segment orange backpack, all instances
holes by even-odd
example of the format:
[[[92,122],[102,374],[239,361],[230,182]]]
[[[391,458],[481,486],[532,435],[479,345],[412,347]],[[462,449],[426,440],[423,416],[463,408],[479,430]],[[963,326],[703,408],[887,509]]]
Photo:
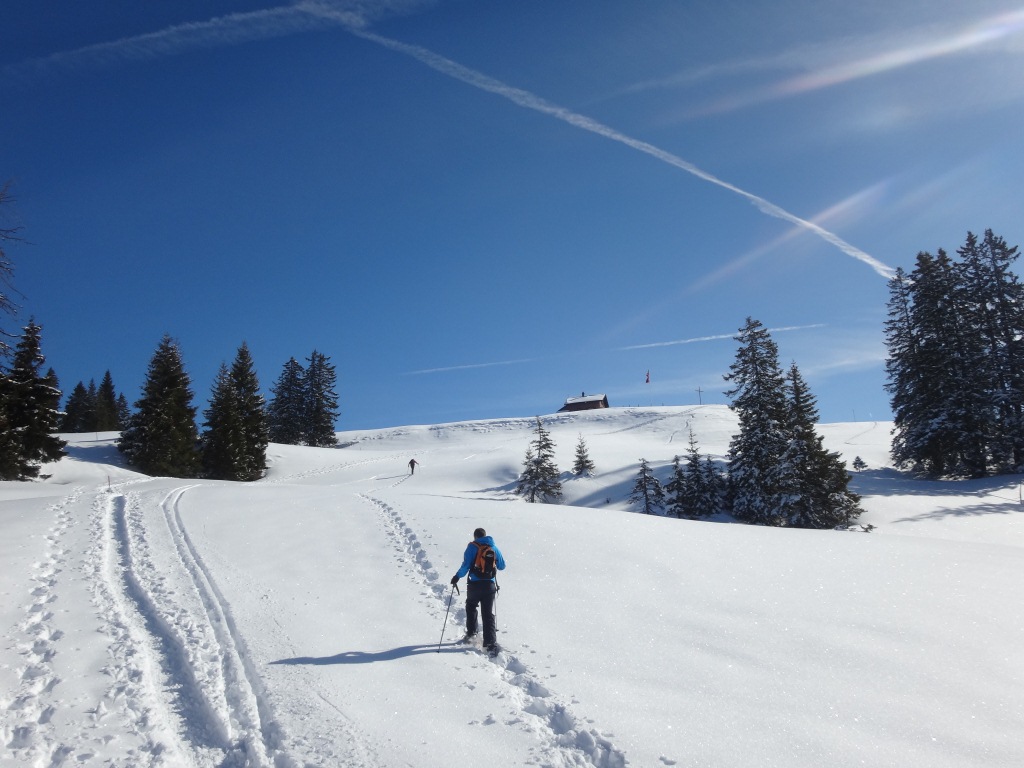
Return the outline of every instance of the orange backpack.
[[[490,545],[474,541],[470,543],[477,547],[477,553],[470,571],[473,575],[479,579],[492,579],[496,577],[495,554],[494,550]]]

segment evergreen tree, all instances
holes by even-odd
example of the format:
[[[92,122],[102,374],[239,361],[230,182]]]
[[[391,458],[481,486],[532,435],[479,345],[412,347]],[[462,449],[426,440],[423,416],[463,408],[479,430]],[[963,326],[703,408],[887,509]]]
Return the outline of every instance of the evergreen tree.
[[[710,455],[706,455],[703,461],[701,477],[702,475],[704,494],[698,501],[699,516],[709,516],[717,513],[721,510],[727,490],[727,480],[723,473],[716,465]]]
[[[127,425],[131,416],[131,411],[127,399],[123,393],[119,393],[117,400],[117,407],[118,429],[123,430]]]
[[[337,444],[335,424],[339,414],[337,409],[338,401],[334,388],[336,384],[336,375],[334,366],[329,363],[330,358],[314,350],[309,358],[305,376],[304,441],[307,445],[318,447],[333,446]]]
[[[685,479],[683,501],[686,516],[697,519],[712,516],[720,510],[722,489],[722,479],[710,456],[702,457],[696,440],[691,428],[684,475]]]
[[[67,400],[61,422],[60,431],[67,433],[81,433],[90,431],[94,420],[93,416],[94,408],[87,389],[81,381],[73,389]]]
[[[117,395],[111,373],[107,370],[96,392],[95,409],[95,424],[94,431],[104,432],[121,430],[122,425],[119,419],[117,400]]]
[[[243,471],[245,444],[239,409],[239,399],[226,364],[222,364],[214,381],[212,389],[209,408],[204,411],[206,429],[201,436],[201,449],[203,469],[208,477],[225,480],[240,480]]]
[[[200,467],[200,457],[198,449],[198,434],[195,422],[196,410],[192,403],[191,381],[185,369],[177,343],[168,336],[164,336],[150,362],[141,398],[135,403],[136,412],[132,414],[118,442],[118,447],[130,463],[145,474],[175,477],[196,477]]]
[[[10,393],[9,382],[6,376],[0,376],[0,480],[16,480],[23,479],[21,474],[22,465],[18,432],[11,428],[7,414]]]
[[[1001,240],[988,233],[986,242],[980,244],[972,234],[959,252],[966,260],[958,266],[941,248],[935,256],[919,252],[914,271],[908,276],[899,271],[890,284],[889,317],[885,329],[890,352],[887,362],[888,386],[894,415],[893,460],[899,466],[910,466],[933,475],[961,475],[982,476],[1015,465],[1020,434],[1015,422],[1014,383],[1020,374],[1006,367],[1024,331],[1024,324],[1013,320],[1013,310],[1000,315],[992,309],[1003,300],[1011,306],[1020,287],[1004,266],[990,270],[986,263],[1014,256]],[[997,315],[1008,320],[1010,329],[1002,333]],[[999,258],[983,255],[999,251]],[[1010,275],[1006,280],[993,275]]]
[[[982,388],[982,405],[977,416],[979,438],[984,441],[993,469],[998,472],[1014,471],[1024,464],[1024,315],[1024,287],[1011,269],[1018,256],[1018,248],[1010,246],[988,229],[980,240],[969,231],[965,244],[957,252],[961,258],[959,274],[962,282],[962,301],[965,323],[971,334],[970,343],[977,354],[973,362],[977,368],[975,383]]]
[[[242,434],[244,450],[241,463],[239,479],[249,481],[256,480],[262,477],[266,469],[266,451],[269,441],[269,430],[264,399],[260,392],[260,385],[252,358],[246,343],[242,343],[230,370],[230,376],[236,398]]]
[[[672,463],[672,475],[670,481],[664,485],[668,514],[681,518],[686,517],[688,513],[687,502],[687,489],[686,474],[679,455],[674,455]]]
[[[525,496],[528,502],[556,502],[562,499],[562,490],[557,467],[554,460],[554,443],[538,415],[536,419],[536,430],[535,437],[528,448],[524,462],[524,467],[516,489],[517,494]]]
[[[640,469],[629,498],[631,504],[639,505],[643,514],[655,514],[665,506],[665,493],[661,483],[653,474],[646,460],[641,458]]]
[[[40,372],[45,360],[41,350],[41,327],[31,318],[15,348],[9,373],[4,379],[6,420],[17,441],[18,466],[13,475],[8,475],[6,479],[26,479],[38,476],[40,464],[56,460],[64,456],[66,443],[53,434],[60,430],[61,414],[59,409],[61,394],[56,377],[51,368],[45,375]]]
[[[576,446],[575,459],[572,471],[576,476],[590,475],[594,472],[595,466],[589,455],[587,446],[581,433]]]
[[[733,389],[725,394],[733,399],[730,406],[738,415],[740,432],[732,438],[729,449],[729,496],[733,514],[741,521],[758,524],[776,525],[781,522],[783,492],[780,463],[789,442],[787,428],[788,412],[783,374],[779,366],[777,347],[767,331],[759,321],[749,318],[736,339],[740,345],[734,362],[725,378],[733,383]]]
[[[285,364],[281,374],[271,391],[273,396],[268,407],[269,438],[272,442],[291,445],[301,445],[304,439],[305,407],[305,369],[293,356]]]
[[[782,525],[807,528],[831,528],[848,525],[860,514],[859,497],[848,490],[849,476],[839,454],[827,450],[815,427],[819,418],[816,402],[794,362],[787,377],[790,416],[789,421],[790,440],[782,459],[783,502],[781,511]]]

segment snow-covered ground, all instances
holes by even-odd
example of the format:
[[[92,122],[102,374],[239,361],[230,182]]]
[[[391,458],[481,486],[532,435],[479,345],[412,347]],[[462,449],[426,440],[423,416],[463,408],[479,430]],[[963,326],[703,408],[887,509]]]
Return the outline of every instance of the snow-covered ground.
[[[725,406],[604,410],[546,418],[566,470],[582,433],[598,469],[595,478],[565,479],[566,505],[526,505],[511,493],[533,430],[532,419],[510,419],[341,433],[339,450],[271,445],[269,477],[253,485],[145,477],[122,468],[111,434],[70,436],[70,456],[48,468],[46,482],[0,484],[0,704],[3,765],[222,766],[448,766],[472,764],[562,766],[921,766],[1024,766],[1024,514],[1017,476],[969,482],[918,482],[888,468],[889,423],[823,424],[828,446],[869,465],[854,477],[873,533],[784,530],[630,514],[626,500],[642,456],[666,478],[673,454],[684,454],[691,425],[703,451],[722,456],[736,424]],[[504,652],[496,661],[456,644],[465,615],[456,595],[442,639],[452,575],[476,526],[493,535],[507,560],[496,610]]]

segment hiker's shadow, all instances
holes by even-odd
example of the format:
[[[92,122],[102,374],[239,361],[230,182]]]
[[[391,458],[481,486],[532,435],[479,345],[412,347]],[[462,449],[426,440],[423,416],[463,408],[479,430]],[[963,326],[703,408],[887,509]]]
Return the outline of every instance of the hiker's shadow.
[[[350,651],[324,657],[297,657],[272,661],[271,665],[323,665],[346,664],[364,664],[396,660],[422,654],[435,653],[463,653],[470,647],[459,643],[445,643],[426,645],[411,645],[378,652],[372,652]]]

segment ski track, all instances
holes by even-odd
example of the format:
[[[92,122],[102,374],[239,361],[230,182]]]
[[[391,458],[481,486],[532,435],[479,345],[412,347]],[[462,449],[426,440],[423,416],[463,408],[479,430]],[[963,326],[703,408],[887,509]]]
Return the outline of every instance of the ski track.
[[[30,591],[30,602],[25,606],[25,616],[15,630],[20,655],[25,659],[20,671],[20,683],[11,700],[3,700],[3,723],[1,732],[5,755],[36,766],[57,766],[71,750],[69,746],[55,743],[50,723],[60,703],[55,691],[62,681],[52,666],[64,634],[51,623],[55,614],[49,609],[58,596],[59,575],[66,569],[69,551],[64,544],[64,534],[72,524],[71,511],[84,489],[78,488],[50,508],[56,519],[46,535],[46,546],[43,559],[34,564],[32,579],[35,585]]]
[[[500,689],[491,695],[497,700],[511,703],[511,709],[501,721],[507,726],[522,728],[536,736],[540,743],[533,758],[538,765],[554,768],[567,768],[571,766],[596,766],[600,768],[624,768],[628,763],[625,754],[588,721],[584,722],[573,714],[561,698],[552,692],[547,684],[514,654],[503,650],[496,658],[482,655],[479,667],[497,668]],[[428,609],[439,621],[444,613],[448,584],[440,578],[414,530],[406,523],[394,507],[367,493],[358,493],[359,497],[373,505],[403,569],[419,587]],[[456,628],[465,621],[465,610],[463,606],[452,615],[451,625]],[[490,725],[500,721],[495,715],[489,715],[479,724]],[[404,478],[391,486],[396,487],[409,478]]]
[[[192,729],[202,734],[206,722],[211,719],[220,725],[219,737],[227,739],[226,757],[219,766],[298,766],[285,752],[283,737],[273,716],[260,680],[235,624],[227,603],[181,522],[180,503],[185,493],[194,486],[185,486],[168,493],[160,506],[180,563],[200,600],[200,614],[175,607],[171,594],[161,595],[159,575],[154,582],[154,602],[162,602],[172,613],[163,612],[157,623],[172,645],[179,644],[186,678],[196,678],[193,687],[196,699],[203,703],[195,710],[198,717]]]

